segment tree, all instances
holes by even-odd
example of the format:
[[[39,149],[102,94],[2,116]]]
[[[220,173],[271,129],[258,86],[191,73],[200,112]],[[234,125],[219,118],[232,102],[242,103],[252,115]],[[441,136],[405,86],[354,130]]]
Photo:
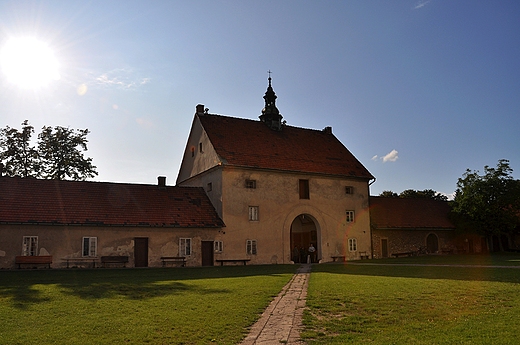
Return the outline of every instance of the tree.
[[[424,198],[442,201],[446,201],[448,200],[447,196],[441,194],[431,189],[426,189],[422,191],[421,191],[409,189],[400,193],[399,197],[404,198]]]
[[[396,198],[400,196],[396,193],[391,191],[386,191],[386,190],[382,192],[381,192],[379,196],[381,197],[394,198]]]
[[[37,151],[34,147],[30,145],[30,141],[31,137],[34,132],[34,127],[29,124],[27,119],[22,124],[22,130],[18,131],[16,128],[12,128],[8,126],[0,130],[0,160],[3,164],[3,171],[9,176],[34,177],[39,177],[40,167],[39,156]]]
[[[384,191],[379,195],[380,197],[407,198],[425,198],[442,201],[446,201],[448,200],[447,196],[441,194],[435,191],[430,189],[426,189],[421,191],[410,189],[405,190],[399,194],[391,191]]]
[[[520,182],[512,178],[512,170],[507,159],[500,159],[495,168],[484,166],[484,174],[480,176],[479,171],[472,171],[468,169],[458,181],[453,204],[453,210],[456,220],[466,228],[470,228],[487,237],[488,243],[492,245],[491,236],[510,233],[519,225],[520,205]]]
[[[68,177],[74,180],[83,180],[97,175],[96,167],[92,165],[92,158],[85,158],[83,154],[80,150],[87,151],[87,141],[86,137],[89,132],[88,129],[75,131],[68,128],[57,126],[53,128],[49,126],[44,126],[38,137],[38,149],[42,164],[42,177],[61,180]]]

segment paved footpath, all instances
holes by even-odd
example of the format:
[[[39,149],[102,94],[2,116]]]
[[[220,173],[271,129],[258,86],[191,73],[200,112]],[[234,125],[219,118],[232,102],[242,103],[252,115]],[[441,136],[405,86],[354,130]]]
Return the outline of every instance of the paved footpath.
[[[274,300],[270,304],[264,312],[261,317],[253,326],[249,334],[240,345],[260,345],[289,344],[293,345],[300,344],[305,344],[299,337],[302,326],[302,316],[306,301],[307,289],[311,268],[311,264],[305,264],[300,266],[297,272]]]

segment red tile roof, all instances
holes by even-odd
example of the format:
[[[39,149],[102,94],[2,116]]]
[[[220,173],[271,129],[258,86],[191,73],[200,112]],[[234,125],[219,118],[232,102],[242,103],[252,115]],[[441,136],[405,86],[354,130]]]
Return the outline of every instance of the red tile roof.
[[[45,180],[29,178],[0,177],[0,223],[66,224],[83,225],[166,227],[220,227],[225,226],[202,188],[166,186],[97,182]]]
[[[300,128],[286,125],[281,131],[276,131],[269,128],[262,122],[258,120],[243,119],[211,114],[198,115],[198,116],[211,142],[225,165],[229,165],[310,173],[318,173],[370,179],[374,178],[370,173],[334,135],[325,131]]]
[[[448,202],[429,199],[411,198],[397,198],[375,197],[371,196],[369,200],[370,204],[370,210],[371,226],[376,229],[400,229],[411,228],[418,229],[422,228],[433,229],[454,229],[455,227],[448,217],[450,209]]]

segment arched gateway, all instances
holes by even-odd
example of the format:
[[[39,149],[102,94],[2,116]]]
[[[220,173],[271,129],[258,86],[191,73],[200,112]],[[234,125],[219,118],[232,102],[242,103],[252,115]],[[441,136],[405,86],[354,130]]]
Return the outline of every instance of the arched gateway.
[[[321,257],[320,244],[317,223],[315,218],[308,214],[300,214],[291,222],[291,260],[296,263],[306,263],[309,259],[313,262],[318,262]],[[316,250],[312,253],[311,245]]]

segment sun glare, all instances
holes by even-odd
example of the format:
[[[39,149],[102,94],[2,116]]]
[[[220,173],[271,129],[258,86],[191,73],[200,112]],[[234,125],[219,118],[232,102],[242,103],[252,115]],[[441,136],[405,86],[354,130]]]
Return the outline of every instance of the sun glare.
[[[46,86],[52,81],[60,78],[58,70],[58,63],[53,52],[46,43],[30,37],[12,38],[7,41],[0,51],[0,63],[1,69],[8,81],[25,89],[34,89]]]

